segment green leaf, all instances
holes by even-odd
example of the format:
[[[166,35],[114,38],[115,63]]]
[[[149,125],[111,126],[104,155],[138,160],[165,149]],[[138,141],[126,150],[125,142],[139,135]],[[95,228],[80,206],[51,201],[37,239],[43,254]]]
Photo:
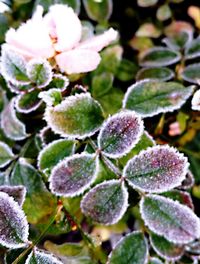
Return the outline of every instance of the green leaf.
[[[7,194],[3,192],[0,192],[0,231],[1,229],[0,238],[0,244],[8,248],[19,248],[25,246],[28,242],[28,225],[25,214],[24,213],[20,207],[17,202],[13,201],[15,200]]]
[[[42,88],[46,86],[51,82],[52,78],[52,69],[50,64],[47,60],[43,59],[33,59],[29,61],[27,65],[27,74],[29,78],[37,87],[38,88]]]
[[[96,178],[99,164],[98,158],[99,157],[95,154],[80,153],[82,154],[75,154],[59,162],[52,170],[51,175],[49,179],[50,183],[50,188],[53,193],[59,196],[69,197],[73,197],[81,194],[93,183]]]
[[[180,245],[177,245],[171,242],[170,242],[163,237],[153,233],[151,233],[150,236],[150,241],[153,248],[158,255],[165,259],[170,261],[171,260],[175,261],[181,258],[184,253],[184,246]]]
[[[21,185],[16,186],[2,185],[4,186],[0,186],[0,192],[4,192],[8,194],[9,196],[13,197],[16,202],[21,206],[23,205],[25,199],[26,193],[26,189],[25,187]]]
[[[123,82],[129,81],[134,79],[136,74],[138,70],[138,66],[134,63],[126,59],[122,59],[117,69],[116,76],[116,78],[120,80],[121,81],[125,81]]]
[[[48,174],[53,167],[60,161],[69,156],[73,154],[75,142],[70,140],[64,139],[60,139],[52,142],[45,146],[39,154],[38,159],[38,165],[39,169],[43,171]]]
[[[44,264],[42,263],[47,264],[63,264],[63,263],[51,254],[48,254],[43,251],[39,250],[35,248],[33,250],[28,256],[26,260],[25,264]]]
[[[38,90],[34,90],[20,95],[19,94],[16,98],[15,105],[16,109],[18,112],[27,114],[32,112],[38,109],[40,106],[42,102],[38,97],[39,93],[39,91]]]
[[[173,50],[178,51],[183,49],[189,45],[192,40],[192,34],[193,32],[189,30],[181,30],[183,31],[175,32],[168,37],[169,38],[164,38],[163,41],[168,47],[169,48]]]
[[[98,146],[102,153],[107,156],[111,158],[118,158],[123,156],[129,152],[138,142],[143,132],[143,123],[139,116],[137,116],[134,112],[130,111],[125,111],[114,115],[107,119],[104,123],[100,131],[98,138]]]
[[[66,88],[69,84],[69,79],[65,76],[61,74],[54,74],[50,83],[48,86],[48,88],[58,88],[62,90],[66,89]]]
[[[186,67],[181,74],[181,76],[183,79],[184,80],[191,83],[198,84],[200,83],[200,63],[194,63],[196,64],[191,64]]]
[[[1,13],[0,14],[0,26],[1,24],[0,31],[0,43],[3,43],[5,40],[5,34],[8,29],[9,29],[9,22],[7,16]]]
[[[195,215],[193,211],[186,206],[179,203],[168,198],[157,195],[147,195],[141,199],[140,206],[140,211],[143,219],[145,223],[151,231],[165,238],[171,242],[179,244],[186,244],[192,241],[196,238],[200,238],[200,222],[199,218]]]
[[[87,216],[93,219],[95,222],[106,225],[111,225],[117,223],[123,216],[128,206],[128,194],[127,190],[124,185],[124,183],[119,180],[109,180],[111,181],[106,181],[96,186],[87,193],[83,198],[81,202],[81,208],[83,213]]]
[[[46,216],[50,215],[54,212],[56,204],[56,200],[54,196],[47,190],[38,171],[24,159],[20,158],[13,170],[10,179],[10,185],[22,185],[26,187],[27,192],[25,201],[23,205],[23,208],[27,216],[29,223],[33,224],[37,224],[40,220]]]
[[[1,72],[4,78],[12,83],[17,85],[20,84],[27,84],[29,83],[29,79],[27,75],[26,74],[26,62],[23,56],[17,53],[13,50],[9,48],[5,43],[2,47],[1,66]]]
[[[172,16],[172,13],[170,8],[168,4],[163,4],[165,5],[161,5],[158,9],[156,13],[157,19],[161,21],[164,21],[168,19]]]
[[[94,98],[98,99],[98,98],[103,96],[103,95],[107,94],[112,87],[114,77],[112,73],[106,72],[99,75],[94,76],[92,80],[92,96],[94,96]]]
[[[9,164],[13,159],[14,158],[14,154],[12,152],[11,148],[5,143],[0,141],[0,168],[2,168]]]
[[[46,104],[46,105],[50,107],[52,106],[56,106],[56,105],[61,103],[62,101],[62,94],[60,89],[58,88],[52,88],[47,91],[43,91],[39,93],[38,97],[42,99]]]
[[[54,4],[63,4],[67,5],[66,4],[73,8],[76,13],[79,14],[80,10],[80,6],[81,4],[80,0],[36,0],[35,2],[35,6],[40,5],[42,5],[44,7],[45,11],[48,11],[49,7]]]
[[[167,81],[173,78],[174,77],[174,73],[171,69],[164,67],[159,67],[155,68],[151,67],[152,68],[143,68],[137,72],[136,78],[137,80],[150,79],[158,80],[163,81]]]
[[[128,88],[123,101],[123,107],[134,111],[139,114],[143,117],[150,117],[156,115],[160,113],[171,112],[181,107],[191,95],[193,91],[194,86],[185,87],[181,84],[174,82],[166,82],[151,80],[144,80],[136,83]]]
[[[124,237],[118,242],[116,246],[109,255],[108,264],[131,264],[135,263],[139,264],[143,264],[147,263],[148,253],[148,244],[142,232],[134,232],[129,234]]]
[[[146,192],[161,193],[172,189],[180,185],[185,178],[189,165],[187,158],[183,156],[183,154],[177,152],[177,150],[172,147],[167,146],[155,146],[141,152],[130,160],[128,162],[123,171],[123,176],[134,189]]]
[[[200,57],[200,36],[199,36],[191,42],[190,45],[188,45],[185,51],[185,59],[195,59],[199,57]]]
[[[156,67],[167,66],[175,63],[179,61],[180,61],[181,57],[180,53],[177,52],[167,48],[161,47],[155,47],[150,49],[149,49],[143,53],[143,54],[140,60],[140,65],[144,67]]]
[[[15,98],[14,97],[4,109],[2,113],[1,123],[1,127],[3,130],[6,136],[7,137],[16,141],[25,139],[28,135],[25,130],[25,126],[22,122],[17,119],[16,112],[14,108],[15,100]]]
[[[63,101],[59,104],[54,107],[47,107],[45,113],[45,118],[47,123],[54,132],[59,134],[62,136],[70,138],[77,138],[82,139],[89,136],[93,135],[97,131],[98,131],[103,121],[103,114],[102,109],[99,103],[92,98],[89,93],[84,94],[77,94],[74,96],[69,96]]]
[[[99,1],[89,0],[83,0],[83,3],[87,13],[88,17],[93,20],[98,22],[107,21],[110,17],[112,13],[113,5],[113,4],[112,0],[103,0]]]
[[[158,0],[137,0],[138,5],[141,7],[149,7],[154,5],[157,4]]]

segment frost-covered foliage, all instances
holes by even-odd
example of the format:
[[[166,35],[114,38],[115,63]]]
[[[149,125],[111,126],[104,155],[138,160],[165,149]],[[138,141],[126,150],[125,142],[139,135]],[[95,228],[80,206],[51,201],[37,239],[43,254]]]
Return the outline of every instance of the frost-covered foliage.
[[[200,195],[200,176],[199,172],[200,142],[199,130],[200,126],[200,89],[200,38],[195,30],[200,28],[200,9],[181,0],[160,1],[156,0],[121,1],[105,0],[100,1],[88,0],[34,0],[13,0],[0,3],[0,40],[1,44],[0,71],[0,249],[0,263],[11,264],[158,264],[166,263],[181,264],[196,264],[200,259],[200,221],[197,202]],[[179,4],[181,8],[189,7],[188,14],[194,21],[194,26],[184,21],[174,21]],[[122,15],[133,21],[134,33],[127,25],[127,19],[120,19],[115,12],[120,9]],[[144,9],[151,14],[144,23],[140,25]]]

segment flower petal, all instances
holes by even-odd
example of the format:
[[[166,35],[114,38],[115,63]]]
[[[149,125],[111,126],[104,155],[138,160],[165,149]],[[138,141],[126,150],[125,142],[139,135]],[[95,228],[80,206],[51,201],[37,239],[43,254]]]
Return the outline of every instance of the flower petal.
[[[30,58],[37,58],[35,57],[44,58],[49,58],[53,56],[54,55],[54,51],[51,39],[47,28],[45,24],[43,23],[42,18],[42,11],[43,11],[41,6],[38,6],[35,13],[32,18],[25,23],[23,24],[16,30],[12,28],[6,33],[6,41],[9,46],[24,56]]]
[[[83,42],[79,44],[77,48],[83,49],[87,49],[95,51],[97,51],[97,52],[101,50],[106,46],[110,44],[112,41],[116,40],[118,35],[117,31],[112,28],[110,28],[110,29],[103,33],[103,34],[92,37]]]
[[[91,71],[97,68],[98,64],[99,64],[101,59],[99,54],[97,52],[88,50],[78,49],[74,49],[74,50],[62,53],[56,56],[56,61],[59,67],[62,72],[66,72],[68,74],[72,74],[83,73]]]
[[[81,23],[78,17],[71,7],[66,6],[68,5],[56,4],[51,7],[49,12],[44,18],[44,20],[46,24],[49,28],[50,34],[52,38],[55,38],[56,42],[54,45],[55,50],[58,51],[62,52],[63,51],[67,51],[75,47],[80,40],[81,39],[82,29]]]

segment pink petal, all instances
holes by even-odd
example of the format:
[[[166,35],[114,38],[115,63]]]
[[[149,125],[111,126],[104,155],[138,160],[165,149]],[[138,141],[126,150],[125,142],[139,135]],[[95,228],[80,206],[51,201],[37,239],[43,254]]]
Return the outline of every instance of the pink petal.
[[[117,31],[116,31],[112,28],[110,28],[110,29],[103,33],[103,34],[96,36],[90,38],[83,42],[79,44],[77,48],[84,49],[89,49],[97,52],[101,50],[106,46],[110,44],[112,41],[116,40],[118,35]]]
[[[80,40],[81,39],[82,29],[81,23],[78,17],[71,7],[66,6],[68,5],[57,4],[55,5],[54,5],[50,8],[50,12],[44,17],[44,20],[49,29],[51,37],[56,39],[56,43],[54,44],[55,50],[60,52],[65,51],[67,51],[75,47]]]
[[[72,74],[83,73],[91,71],[97,68],[98,64],[99,64],[101,59],[99,54],[97,52],[88,50],[79,49],[75,49],[70,51],[62,53],[56,56],[56,61],[59,67],[62,72],[66,72],[68,74]]]
[[[30,58],[40,57],[41,58],[49,58],[53,56],[54,55],[54,51],[51,39],[49,35],[49,33],[45,24],[43,23],[42,18],[42,11],[40,6],[36,9],[36,12],[33,16],[33,18],[29,20],[25,23],[23,24],[16,30],[12,28],[6,33],[6,42],[15,50],[20,53],[24,56]]]

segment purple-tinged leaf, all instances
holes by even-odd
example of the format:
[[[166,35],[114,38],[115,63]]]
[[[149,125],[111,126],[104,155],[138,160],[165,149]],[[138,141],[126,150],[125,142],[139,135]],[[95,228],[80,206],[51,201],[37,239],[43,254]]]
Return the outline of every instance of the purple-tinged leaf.
[[[164,47],[155,47],[150,49],[149,49],[143,53],[143,54],[140,61],[140,65],[144,67],[156,67],[167,66],[175,63],[179,61],[180,61],[181,57],[180,53]]]
[[[141,137],[143,132],[143,123],[140,117],[132,111],[125,111],[120,113],[119,113],[112,116],[106,120],[101,129],[98,138],[98,146],[102,153],[107,156],[111,158],[118,158],[123,156],[126,154],[137,144]]]
[[[45,119],[52,130],[56,133],[64,137],[73,138],[77,138],[82,139],[89,136],[93,135],[97,131],[98,131],[103,121],[103,112],[101,107],[99,103],[93,99],[89,93],[84,94],[75,94],[77,95],[67,97],[64,101],[54,107],[47,107],[45,113]]]
[[[0,168],[2,168],[9,164],[12,161],[14,157],[14,155],[10,147],[5,143],[1,141],[0,142]]]
[[[187,245],[186,245],[185,249],[187,249],[185,250],[191,253],[191,254],[200,255],[200,241],[195,241],[191,243]]]
[[[26,217],[24,213],[20,207],[17,202],[13,201],[15,200],[7,194],[3,192],[0,192],[0,231],[1,229],[0,236],[0,244],[8,248],[19,248],[25,246],[28,242],[28,223],[26,219]]]
[[[132,232],[121,239],[117,244],[110,254],[108,260],[107,264],[131,264],[135,263],[140,264],[144,264],[148,262],[148,244],[142,232]]]
[[[27,65],[27,74],[29,78],[37,87],[38,88],[42,88],[46,86],[51,82],[52,78],[52,69],[50,64],[47,60],[43,59],[33,59],[29,61]]]
[[[50,188],[52,192],[57,195],[68,197],[73,197],[81,194],[93,183],[96,178],[98,171],[99,163],[98,156],[95,154],[80,153],[82,154],[75,154],[61,161],[53,168],[49,179],[50,183]]]
[[[53,255],[37,249],[35,247],[33,250],[28,256],[26,260],[25,264],[63,264],[62,262]]]
[[[38,97],[39,93],[38,90],[34,90],[27,93],[18,95],[16,98],[15,103],[16,110],[21,113],[23,113],[27,114],[32,112],[36,110],[41,106],[42,102]]]
[[[174,188],[180,185],[185,178],[188,168],[189,164],[186,157],[185,157],[174,148],[167,145],[165,146],[157,146],[151,147],[146,150],[142,151],[137,155],[130,160],[128,162],[123,171],[123,176],[133,188],[137,189],[144,192],[157,193],[165,192]]]
[[[143,117],[150,117],[156,115],[160,113],[171,112],[175,110],[180,108],[192,94],[195,86],[184,87],[182,84],[174,82],[165,82],[145,79],[141,81],[137,82],[129,87],[124,97],[123,102],[123,108],[129,109],[134,111],[139,114]]]
[[[128,205],[128,193],[124,183],[119,180],[109,180],[111,181],[106,181],[96,186],[87,193],[83,198],[81,202],[81,208],[83,213],[87,216],[93,219],[95,222],[106,225],[111,225],[117,223],[123,216],[127,209]]]
[[[7,137],[16,141],[25,139],[28,135],[26,133],[25,129],[25,125],[17,118],[16,113],[14,106],[15,102],[15,98],[13,98],[10,102],[5,108],[2,113],[1,124],[1,126],[6,136]]]
[[[46,173],[47,172],[51,170],[58,162],[69,156],[73,154],[75,145],[75,141],[64,139],[60,139],[52,142],[45,146],[39,154],[38,157],[38,165],[39,169]]]
[[[192,99],[192,109],[198,111],[200,111],[200,89],[198,90],[194,93],[194,95]]]
[[[200,237],[200,222],[199,218],[195,215],[193,211],[186,206],[179,203],[168,198],[157,195],[147,195],[141,199],[140,206],[140,210],[142,218],[149,229],[153,232],[157,234],[162,236],[171,242],[179,244],[186,244],[193,241],[195,239]]]
[[[150,237],[150,241],[151,245],[156,253],[163,258],[167,260],[172,260],[174,261],[180,259],[184,253],[184,246],[181,245],[177,245],[167,240],[162,236],[156,235],[158,234],[151,233]]]
[[[25,187],[21,185],[16,186],[2,185],[4,186],[0,186],[0,192],[4,192],[8,194],[9,196],[13,197],[16,202],[21,206],[22,206],[25,200],[26,193],[26,189]]]

